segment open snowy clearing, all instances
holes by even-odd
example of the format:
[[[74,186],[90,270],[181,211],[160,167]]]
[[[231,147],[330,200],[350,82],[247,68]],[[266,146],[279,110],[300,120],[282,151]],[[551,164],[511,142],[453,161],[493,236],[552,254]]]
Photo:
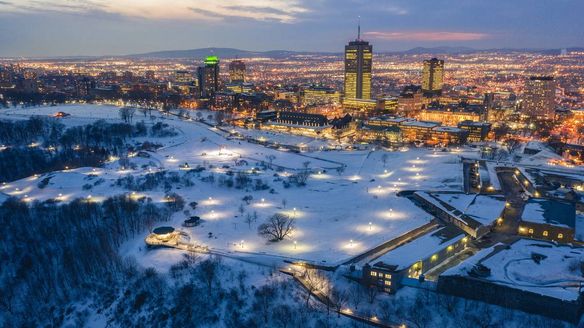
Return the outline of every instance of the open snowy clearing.
[[[170,138],[139,138],[165,145],[149,158],[131,158],[137,169],[121,169],[114,160],[103,168],[83,168],[54,172],[38,177],[29,177],[3,186],[1,192],[20,197],[28,196],[29,201],[61,197],[63,201],[81,197],[97,201],[117,193],[132,192],[112,185],[117,178],[129,175],[140,176],[161,169],[183,173],[179,166],[187,162],[191,169],[199,165],[207,167],[199,177],[209,176],[212,172],[215,177],[225,176],[230,171],[249,171],[271,161],[274,169],[260,170],[250,178],[263,180],[270,188],[262,191],[236,189],[195,179],[192,187],[174,186],[172,191],[181,195],[187,204],[195,200],[199,206],[189,214],[199,216],[204,220],[200,226],[181,229],[189,233],[192,241],[219,251],[225,251],[244,256],[268,254],[332,265],[340,263],[371,248],[405,233],[428,222],[432,217],[406,199],[395,194],[403,190],[449,190],[458,191],[462,189],[462,170],[458,155],[473,156],[473,151],[461,149],[453,152],[436,152],[426,149],[390,152],[380,151],[320,151],[299,154],[281,151],[237,140],[228,140],[223,132],[202,123],[182,120],[172,116],[161,118],[161,114],[155,112],[155,122],[160,120],[175,128],[180,134]],[[15,109],[2,112],[2,118],[31,115],[50,115],[62,110],[72,115],[60,121],[67,125],[87,124],[102,118],[121,123],[116,106],[72,105],[67,106]],[[270,216],[279,212],[295,217],[296,227],[292,236],[278,243],[268,243],[257,234],[257,226]],[[285,188],[281,180],[304,167],[306,162],[314,172],[309,178],[306,186]],[[155,201],[164,201],[164,190],[140,192],[136,196],[149,196]],[[143,240],[132,241],[124,250],[125,254],[139,253]],[[178,228],[188,216],[178,213],[169,224]],[[43,189],[37,188],[38,181],[51,175],[50,183]],[[257,213],[258,220],[250,224],[244,223],[244,216]],[[144,120],[147,124],[152,120],[136,112],[134,122]],[[247,194],[254,198],[249,205],[241,200]],[[83,185],[94,184],[97,180],[101,181],[89,190],[83,190]]]

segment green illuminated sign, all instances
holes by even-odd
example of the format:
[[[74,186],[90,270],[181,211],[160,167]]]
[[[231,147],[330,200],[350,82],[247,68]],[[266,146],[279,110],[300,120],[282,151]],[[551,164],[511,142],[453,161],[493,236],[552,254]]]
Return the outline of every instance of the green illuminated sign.
[[[215,65],[219,63],[219,58],[216,56],[209,56],[205,58],[204,63],[207,65]]]

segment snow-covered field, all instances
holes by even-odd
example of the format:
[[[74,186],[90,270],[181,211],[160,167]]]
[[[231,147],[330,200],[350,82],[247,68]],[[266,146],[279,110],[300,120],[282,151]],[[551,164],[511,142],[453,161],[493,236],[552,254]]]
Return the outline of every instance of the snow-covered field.
[[[494,250],[491,248],[482,250],[466,261],[446,271],[443,275],[467,275],[475,264],[480,263],[491,269],[490,274],[486,279],[495,283],[507,285],[511,287],[566,300],[576,300],[579,296],[579,285],[584,282],[580,268],[580,264],[584,257],[584,250],[580,248],[573,248],[569,246],[558,246],[553,243],[522,239],[511,245],[508,249],[504,249],[492,256],[487,256]],[[532,257],[535,253],[543,257],[538,264]]]
[[[244,256],[267,254],[314,261],[324,264],[336,264],[407,232],[429,221],[432,217],[405,198],[396,196],[396,192],[410,189],[441,190],[462,190],[462,173],[459,155],[473,156],[472,151],[440,152],[424,149],[390,152],[380,151],[321,151],[298,154],[276,150],[238,140],[228,140],[223,132],[202,123],[182,120],[173,116],[164,117],[155,112],[155,121],[145,117],[137,110],[133,122],[142,120],[146,123],[164,121],[180,132],[178,136],[170,138],[147,138],[164,146],[150,158],[132,158],[139,170],[121,170],[115,161],[102,168],[83,168],[55,172],[38,177],[30,177],[2,186],[2,193],[38,200],[60,197],[65,201],[79,197],[89,197],[96,201],[113,194],[132,192],[111,185],[117,178],[129,175],[139,176],[149,172],[142,165],[155,170],[160,168],[180,172],[179,165],[186,163],[191,167],[202,164],[208,168],[201,176],[214,172],[216,178],[230,170],[248,170],[271,157],[274,165],[282,166],[281,171],[265,170],[252,177],[264,180],[273,191],[245,191],[196,180],[193,187],[174,187],[172,191],[181,195],[187,203],[195,201],[200,205],[189,215],[198,215],[205,221],[202,225],[192,228],[180,228],[190,233],[192,241],[216,250],[227,251]],[[72,115],[60,120],[66,125],[87,124],[99,119],[121,123],[116,106],[71,105],[66,106],[3,110],[0,118],[22,119],[32,115],[51,115],[60,110]],[[295,218],[296,226],[293,236],[279,243],[268,243],[257,234],[257,226],[276,212],[283,212]],[[306,161],[315,170],[304,187],[284,188],[281,181],[275,181],[274,173],[284,176],[304,167]],[[130,241],[123,251],[127,254],[138,254],[143,240]],[[163,201],[164,190],[140,193],[156,201]],[[181,213],[174,216],[171,225],[179,228],[186,216]],[[250,226],[242,218],[255,212],[259,219]],[[38,181],[48,176],[52,177],[48,186],[42,189],[37,188]],[[100,179],[105,179],[89,190],[83,190],[82,186],[89,183],[93,184]],[[248,206],[241,200],[247,194],[254,198]],[[171,252],[161,250],[157,256],[165,256]],[[244,164],[236,167],[235,162],[244,160]],[[341,166],[345,167],[342,173],[335,169]]]

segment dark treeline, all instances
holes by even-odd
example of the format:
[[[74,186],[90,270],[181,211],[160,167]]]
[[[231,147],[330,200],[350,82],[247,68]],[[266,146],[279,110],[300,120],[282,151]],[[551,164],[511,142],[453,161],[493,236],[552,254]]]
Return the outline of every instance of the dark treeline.
[[[56,144],[63,133],[64,127],[58,120],[50,118],[36,117],[32,117],[25,121],[12,121],[0,120],[0,143],[13,146],[25,146],[33,142],[39,141],[46,142],[50,144]]]
[[[9,148],[0,152],[0,181],[13,181],[33,175],[57,170],[61,170],[68,166],[70,168],[87,166],[94,167],[100,166],[109,156],[110,152],[107,148],[83,148],[78,150],[68,149],[64,149],[57,151],[50,151],[38,148]]]
[[[14,147],[23,146],[36,142],[46,147],[52,146],[57,147],[74,147],[78,146],[87,147],[94,147],[121,148],[129,138],[149,136],[156,137],[166,137],[176,135],[176,132],[166,124],[159,122],[153,124],[150,128],[143,122],[139,122],[133,125],[125,123],[109,123],[103,120],[99,120],[89,125],[77,126],[65,129],[65,126],[56,119],[47,117],[40,117],[36,116],[24,121],[14,121],[0,120],[0,143],[5,145]]]
[[[8,147],[0,152],[0,181],[6,182],[20,179],[35,174],[40,174],[56,170],[61,170],[66,167],[73,168],[85,166],[100,166],[109,156],[113,155],[125,157],[129,149],[133,148],[128,142],[129,138],[149,136],[157,137],[177,134],[167,125],[159,122],[148,128],[142,121],[133,125],[124,123],[109,123],[101,120],[88,125],[72,127],[65,129],[63,124],[52,118],[42,117],[33,117],[25,121],[0,121],[0,144]],[[39,144],[33,147],[29,146],[33,143]]]
[[[150,199],[133,200],[124,194],[99,203],[79,199],[64,205],[52,202],[36,203],[29,205],[16,199],[9,199],[0,206],[0,224],[3,230],[0,246],[0,312],[0,326],[13,327],[23,327],[60,326],[66,314],[66,304],[95,295],[105,298],[114,296],[119,285],[134,268],[119,257],[116,249],[127,239],[141,234],[156,221],[167,221],[175,208],[169,205],[155,206]]]

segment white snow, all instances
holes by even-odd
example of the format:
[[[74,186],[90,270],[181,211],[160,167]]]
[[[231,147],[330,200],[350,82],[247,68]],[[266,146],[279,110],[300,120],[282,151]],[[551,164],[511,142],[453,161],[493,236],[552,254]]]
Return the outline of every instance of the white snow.
[[[384,264],[397,266],[396,270],[401,270],[407,268],[417,262],[428,258],[437,252],[455,243],[464,238],[464,233],[461,233],[446,240],[440,237],[440,230],[428,233],[410,242],[393,250],[374,260],[372,263],[376,263],[381,260]]]
[[[268,170],[251,177],[265,180],[274,191],[244,191],[195,180],[195,186],[171,190],[184,197],[186,202],[196,201],[200,206],[190,214],[200,216],[205,222],[196,228],[184,228],[196,242],[218,251],[232,252],[234,256],[261,256],[265,254],[314,261],[324,264],[336,264],[407,232],[428,222],[432,217],[406,199],[395,195],[400,191],[410,189],[450,190],[459,191],[463,188],[459,156],[468,156],[476,151],[462,148],[451,152],[436,152],[423,148],[397,152],[373,151],[318,151],[299,154],[281,151],[237,140],[228,140],[225,133],[201,123],[155,113],[156,118],[174,127],[181,134],[171,138],[143,138],[165,145],[149,159],[131,158],[134,163],[161,166],[168,170],[182,172],[178,166],[187,162],[192,168],[198,164],[216,167],[202,172],[202,177],[214,171],[216,178],[231,170],[248,170],[274,155],[273,164],[284,168],[278,175],[285,176],[303,168],[303,163],[309,161],[310,167],[323,173],[310,175],[307,186],[284,188],[281,181],[274,181],[276,171]],[[60,197],[65,201],[80,197],[91,197],[95,202],[112,195],[131,192],[112,185],[116,178],[130,174],[137,176],[149,173],[147,169],[121,170],[113,161],[103,168],[83,168],[55,172],[38,177],[30,177],[9,183],[0,190],[6,194],[21,197],[27,194],[30,201]],[[60,110],[72,115],[61,120],[66,125],[87,124],[103,118],[120,123],[117,107],[94,105],[68,105],[65,106],[3,110],[0,118],[16,118],[25,119],[27,115],[51,115]],[[257,226],[275,212],[283,212],[295,218],[296,226],[293,236],[279,243],[268,243],[257,234]],[[162,190],[138,193],[161,202],[164,195]],[[254,198],[250,205],[244,205],[244,215],[238,212],[242,197],[249,194]],[[243,220],[245,214],[257,212],[258,220],[249,227]],[[178,227],[187,216],[177,213],[169,224]],[[140,237],[126,253],[139,252],[144,237]],[[52,176],[50,183],[43,190],[37,187],[38,181],[47,176]],[[81,190],[84,184],[93,183],[98,179],[106,180],[89,190]],[[142,120],[149,124],[151,120],[136,112],[134,122]],[[245,160],[247,165],[235,166],[235,161]],[[335,169],[342,165],[346,168],[340,175]],[[310,143],[310,138],[289,136]],[[285,138],[284,135],[270,134],[270,138]],[[213,233],[214,238],[208,238],[209,231]],[[387,154],[385,165],[381,159]]]
[[[491,269],[491,275],[485,279],[494,283],[553,297],[566,300],[576,300],[579,295],[579,284],[584,282],[580,268],[580,262],[584,260],[584,249],[567,246],[561,246],[548,242],[521,239],[513,244],[507,249],[503,249],[489,257],[496,247],[482,250],[464,262],[442,273],[447,276],[460,275],[466,275],[476,263],[480,263]],[[545,256],[538,265],[531,257],[534,253]]]

